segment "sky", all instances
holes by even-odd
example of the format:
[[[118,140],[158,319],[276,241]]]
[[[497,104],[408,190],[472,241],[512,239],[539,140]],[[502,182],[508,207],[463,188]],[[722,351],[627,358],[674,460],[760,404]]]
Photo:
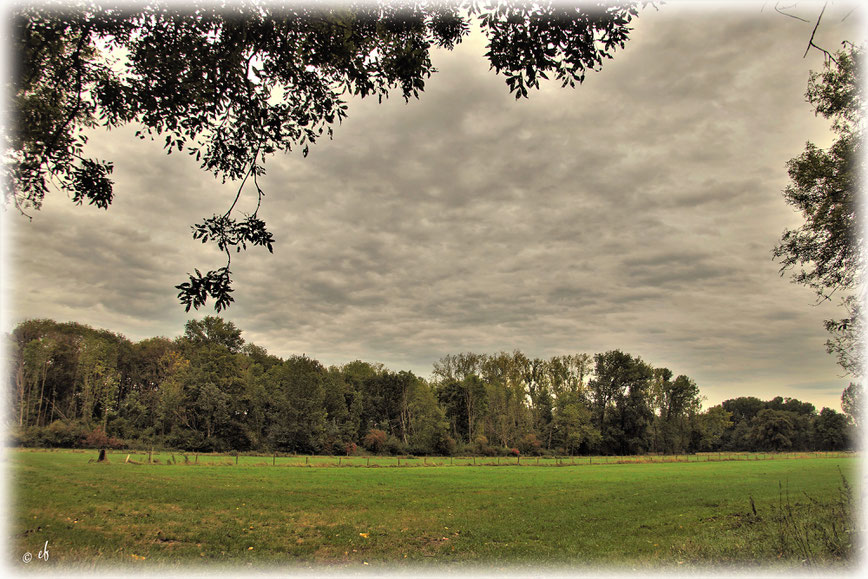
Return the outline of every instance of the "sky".
[[[785,162],[803,152],[806,140],[827,147],[833,138],[828,121],[816,116],[804,97],[810,70],[822,68],[822,55],[814,50],[804,54],[822,4],[802,2],[787,11],[804,21],[777,13],[773,3],[675,3],[642,9],[625,48],[573,90],[552,82],[518,102],[484,60],[484,39],[474,35],[452,51],[433,51],[436,68],[419,100],[354,100],[332,140],[317,142],[306,159],[295,153],[270,158],[260,184],[267,193],[261,213],[275,237],[274,255],[258,247],[232,258],[235,303],[220,315],[242,329],[244,338],[283,358],[301,353],[333,366],[359,359],[429,377],[433,363],[447,354],[520,350],[531,357],[621,350],[695,380],[709,406],[737,396],[790,397],[837,409],[848,379],[825,349],[824,319],[844,316],[832,304],[817,304],[813,292],[782,277],[771,254],[783,231],[803,222],[780,195],[788,182]],[[174,288],[193,271],[220,268],[225,256],[192,238],[190,225],[229,207],[238,184],[221,184],[185,155],[166,155],[158,142],[136,140],[131,127],[91,135],[92,154],[114,162],[115,200],[108,211],[74,204],[62,193],[51,194],[30,222],[8,206],[4,213],[3,332],[29,317],[73,321],[118,332],[133,340],[182,334],[186,320],[216,314],[211,308],[185,313]],[[830,50],[864,37],[864,19],[854,3],[829,3],[814,42]],[[238,208],[251,212],[256,196],[248,190]]]

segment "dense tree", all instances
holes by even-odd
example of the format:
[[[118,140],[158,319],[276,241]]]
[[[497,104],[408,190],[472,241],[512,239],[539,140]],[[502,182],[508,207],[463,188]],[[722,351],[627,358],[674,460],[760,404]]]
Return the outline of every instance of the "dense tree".
[[[243,435],[242,419],[246,410],[242,405],[242,394],[244,390],[244,374],[240,357],[221,344],[202,344],[191,351],[188,347],[186,354],[190,361],[189,371],[185,373],[186,380],[183,386],[188,419],[194,431],[203,435],[200,450],[224,450],[231,448],[246,450],[250,445]]]
[[[244,345],[244,341],[241,337],[241,331],[230,321],[226,321],[219,317],[213,316],[207,316],[200,320],[189,320],[185,326],[184,338],[194,345],[199,346],[207,344],[219,345],[225,348],[231,353],[238,353]]]
[[[846,416],[831,409],[824,407],[814,421],[814,429],[815,443],[814,447],[820,450],[827,450],[831,451],[847,449],[850,445],[850,434]]]
[[[59,323],[49,320],[29,320],[19,325],[13,332],[12,337],[15,347],[13,358],[15,393],[13,404],[20,427],[44,426],[56,420],[81,421],[91,427],[100,422],[105,425],[117,410],[121,395],[130,381],[128,359],[131,354],[130,341],[113,333],[74,323]]]
[[[722,404],[723,409],[731,413],[733,421],[736,423],[752,420],[755,415],[765,407],[765,403],[758,398],[750,396],[751,397],[741,397],[724,401]]]
[[[601,441],[601,434],[599,429],[592,424],[591,412],[577,392],[566,392],[557,398],[553,422],[552,442],[555,446],[563,449],[566,454],[590,453],[592,449],[599,448]]]
[[[732,413],[727,411],[721,405],[717,405],[710,408],[705,412],[698,415],[696,422],[696,440],[695,449],[701,451],[707,451],[721,448],[720,442],[724,434],[732,425]]]
[[[530,360],[520,352],[507,353],[501,352],[490,356],[484,356],[481,368],[481,379],[485,384],[487,407],[484,432],[488,434],[490,439],[502,447],[514,447],[521,434],[528,431],[534,421],[532,414],[536,413],[539,421],[545,421],[545,408],[547,391],[543,388],[529,388],[528,378],[532,373]],[[530,401],[531,408],[527,407]]]
[[[860,428],[862,415],[864,406],[863,388],[861,383],[855,383],[851,382],[848,386],[842,393],[841,402],[842,409],[844,413],[857,430]]]
[[[100,422],[105,430],[110,412],[115,409],[118,401],[120,378],[117,368],[118,356],[117,350],[112,343],[97,336],[89,336],[81,342],[76,373],[76,396],[79,402],[78,414],[89,424],[93,421]]]
[[[858,215],[858,196],[863,154],[862,83],[860,72],[862,49],[849,45],[845,49],[827,57],[823,72],[811,74],[806,97],[818,114],[832,120],[837,139],[826,151],[809,142],[804,152],[787,164],[791,183],[784,191],[785,201],[804,215],[805,222],[800,228],[785,231],[773,254],[781,262],[781,273],[796,268],[792,281],[812,288],[820,300],[830,300],[836,293],[847,314],[843,319],[826,321],[826,328],[833,334],[827,343],[827,350],[836,356],[840,365],[851,375],[862,376],[862,332],[859,295],[863,234]]]
[[[389,454],[509,453],[515,448],[523,454],[639,454],[647,452],[677,453],[722,450],[795,450],[851,448],[859,389],[852,385],[842,396],[845,415],[792,398],[776,397],[766,401],[753,397],[735,398],[701,412],[698,386],[688,377],[650,366],[639,358],[617,350],[591,356],[583,354],[530,359],[520,352],[448,355],[435,364],[435,378],[430,382],[406,371],[393,371],[382,365],[358,361],[328,368],[305,356],[292,356],[285,360],[241,339],[241,331],[225,319],[208,318],[189,321],[178,339],[153,338],[134,343],[114,333],[77,324],[38,320],[23,321],[8,337],[10,348],[9,380],[10,424],[19,443],[38,446],[131,445],[164,447],[195,451],[266,451],[339,454],[355,452],[358,447]]]
[[[752,420],[753,425],[752,434],[757,450],[785,451],[793,448],[796,429],[792,414],[785,411],[763,408]]]
[[[621,436],[620,440],[612,440],[608,449],[622,455],[633,454],[643,454],[650,450],[650,431],[653,418],[649,393],[652,368],[638,358],[634,360],[629,383],[626,392],[619,396],[616,403],[617,431]]]
[[[650,407],[650,385],[654,370],[641,360],[618,350],[614,350],[594,356],[595,366],[594,377],[589,381],[588,392],[594,424],[601,434],[602,442],[601,451],[608,453],[628,453],[647,451],[646,444],[653,414]]]
[[[659,413],[656,419],[660,438],[661,450],[668,453],[677,453],[686,451],[690,446],[693,439],[694,420],[699,412],[701,400],[699,390],[695,382],[686,376],[680,374],[674,381],[664,380],[658,384],[658,395]]]
[[[417,379],[413,384],[408,407],[409,415],[409,422],[408,451],[419,454],[451,455],[455,449],[455,441],[449,435],[449,424],[446,418],[445,413],[438,403],[435,391],[430,385],[421,379]]]
[[[418,96],[433,71],[429,52],[435,47],[450,49],[465,36],[475,19],[488,40],[486,56],[495,72],[504,75],[508,89],[520,98],[550,75],[565,86],[583,82],[587,71],[596,69],[628,40],[631,19],[639,13],[635,3],[572,6],[555,2],[430,4],[388,2],[327,6],[247,0],[227,7],[202,2],[189,7],[158,2],[141,5],[83,2],[61,10],[40,5],[21,5],[13,12],[13,59],[19,64],[12,81],[14,133],[11,145],[11,199],[20,210],[38,209],[51,185],[61,188],[76,202],[107,208],[114,197],[111,162],[85,156],[86,128],[136,124],[142,137],[161,138],[167,151],[183,151],[193,156],[203,169],[223,178],[239,182],[238,195],[231,206],[193,226],[194,238],[213,243],[226,255],[226,266],[193,275],[177,287],[182,304],[197,308],[213,297],[217,312],[231,304],[231,254],[252,245],[271,249],[275,239],[258,213],[265,193],[258,184],[266,158],[279,151],[299,150],[306,155],[309,147],[346,117],[348,96],[383,98],[396,91],[405,99]],[[249,182],[257,198],[252,210],[239,218],[238,199]]]
[[[170,350],[165,352],[159,361],[160,369],[158,380],[153,384],[153,401],[150,396],[144,400],[150,403],[150,408],[135,414],[143,414],[149,410],[154,413],[153,420],[154,434],[179,436],[182,429],[194,430],[195,426],[191,422],[190,412],[189,387],[192,379],[187,375],[190,371],[190,361],[176,350]],[[138,396],[127,397],[138,403],[142,403],[142,398]]]
[[[302,356],[295,356],[274,367],[268,372],[269,386],[268,395],[270,402],[268,434],[269,445],[275,450],[287,452],[316,453],[323,450],[323,435],[326,423],[326,415],[324,403],[325,395],[324,386],[326,371],[318,361]]]

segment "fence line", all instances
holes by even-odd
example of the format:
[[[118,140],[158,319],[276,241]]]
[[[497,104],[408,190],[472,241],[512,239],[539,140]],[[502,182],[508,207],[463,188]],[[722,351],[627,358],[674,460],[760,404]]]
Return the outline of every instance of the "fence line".
[[[267,455],[247,455],[236,452],[228,453],[187,453],[176,451],[136,451],[114,450],[109,452],[113,458],[122,457],[123,463],[138,464],[205,466],[244,466],[367,468],[408,468],[476,466],[551,467],[596,466],[618,464],[665,464],[676,463],[745,461],[856,457],[861,455],[851,451],[764,453],[706,453],[665,455],[659,454],[616,456],[475,456],[453,457],[356,455],[347,456],[301,455],[274,453]]]

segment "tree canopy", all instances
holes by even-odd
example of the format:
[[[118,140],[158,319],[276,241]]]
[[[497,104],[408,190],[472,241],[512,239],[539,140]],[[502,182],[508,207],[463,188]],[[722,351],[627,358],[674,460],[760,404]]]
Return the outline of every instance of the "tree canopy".
[[[844,414],[791,398],[738,397],[703,410],[699,388],[691,378],[652,365],[623,351],[531,358],[519,351],[488,354],[468,353],[449,355],[436,362],[431,379],[359,360],[331,368],[307,356],[292,355],[284,360],[241,338],[241,330],[218,316],[189,321],[178,339],[152,338],[134,343],[120,335],[74,323],[30,319],[18,325],[10,336],[7,387],[15,442],[36,446],[157,446],[195,451],[259,451],[352,454],[361,446],[370,452],[397,454],[614,454],[677,453],[723,450],[840,450],[854,445],[860,391],[852,386],[841,395]]]
[[[797,229],[785,231],[773,254],[781,262],[781,273],[794,269],[793,282],[812,288],[820,300],[830,300],[836,293],[847,313],[844,319],[827,321],[825,325],[833,336],[827,341],[827,351],[836,355],[839,363],[847,372],[855,376],[862,375],[862,333],[860,305],[863,298],[861,284],[862,250],[864,239],[858,208],[858,199],[863,167],[863,104],[861,67],[862,49],[849,44],[845,49],[827,57],[823,71],[812,73],[806,94],[816,113],[833,121],[832,127],[838,138],[826,151],[809,142],[801,155],[789,161],[788,168],[791,183],[784,191],[784,199],[804,216],[806,222]]]
[[[626,44],[638,2],[582,4],[574,6],[552,1],[533,3],[466,2],[325,4],[248,0],[222,7],[206,1],[180,5],[159,1],[142,6],[120,3],[85,1],[59,8],[36,5],[20,6],[13,15],[12,59],[19,64],[12,81],[14,134],[10,138],[12,188],[5,195],[22,213],[39,208],[52,186],[66,192],[73,201],[107,209],[114,198],[111,161],[86,156],[87,129],[135,124],[141,138],[161,139],[167,152],[186,152],[206,171],[239,184],[234,203],[193,225],[193,238],[213,244],[227,256],[223,267],[203,273],[198,270],[177,287],[179,299],[188,311],[213,299],[218,312],[232,303],[231,254],[256,245],[271,250],[276,240],[258,214],[266,192],[258,185],[267,158],[280,151],[306,151],[346,116],[349,97],[385,98],[396,92],[405,99],[417,98],[434,71],[430,56],[433,48],[451,49],[465,37],[474,21],[488,39],[486,56],[495,73],[504,75],[508,91],[521,99],[549,77],[565,86],[574,86]],[[238,203],[245,186],[254,189],[257,202],[245,212]]]

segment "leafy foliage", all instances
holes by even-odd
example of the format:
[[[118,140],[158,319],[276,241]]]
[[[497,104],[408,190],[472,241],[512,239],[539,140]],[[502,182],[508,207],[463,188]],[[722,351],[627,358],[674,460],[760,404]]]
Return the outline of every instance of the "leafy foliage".
[[[139,6],[82,0],[61,10],[39,4],[18,6],[13,17],[13,59],[20,63],[12,82],[15,133],[10,144],[12,188],[5,194],[22,212],[39,208],[52,185],[64,191],[75,201],[106,209],[113,200],[112,162],[85,157],[86,129],[135,123],[139,138],[160,139],[167,153],[186,152],[206,171],[240,184],[230,209],[193,226],[193,238],[215,244],[226,256],[226,266],[202,274],[199,270],[175,288],[187,311],[214,299],[217,312],[231,305],[231,250],[245,250],[248,244],[272,249],[274,238],[258,215],[265,193],[258,184],[267,157],[279,152],[300,151],[303,155],[347,116],[347,101],[351,96],[385,98],[396,91],[406,100],[419,97],[434,70],[429,54],[433,48],[451,49],[466,36],[475,18],[488,37],[488,56],[492,68],[506,77],[507,89],[521,99],[550,73],[565,86],[583,82],[587,70],[596,70],[627,42],[631,19],[637,15],[637,2],[571,6],[549,1],[535,4],[486,2],[420,4],[392,2],[316,6],[305,3],[252,0],[226,6],[200,2],[188,7],[160,1]],[[248,182],[252,182],[257,197],[255,209],[240,220],[231,217]]]
[[[851,382],[848,386],[842,393],[841,402],[842,409],[848,420],[858,427],[862,424],[862,419],[864,404],[863,387],[861,383],[855,383]]]
[[[579,9],[567,3],[548,2],[535,4],[504,2],[480,14],[480,24],[489,42],[486,56],[495,72],[504,74],[507,85],[516,98],[527,97],[529,88],[539,88],[539,79],[549,79],[548,72],[564,86],[572,87],[584,81],[587,70],[598,70],[605,59],[611,59],[616,48],[623,48],[628,38],[629,22],[639,13],[635,6],[619,6],[608,3],[584,4]]]
[[[19,443],[38,446],[79,446],[96,443],[155,445],[194,451],[252,450],[305,453],[345,454],[352,448],[387,454],[449,455],[460,453],[506,456],[515,448],[523,455],[686,453],[717,450],[842,450],[853,446],[854,409],[859,405],[859,390],[851,385],[841,397],[845,414],[783,396],[764,401],[751,397],[735,398],[702,412],[698,386],[685,375],[672,380],[672,372],[617,350],[591,356],[583,354],[530,359],[521,352],[449,355],[434,364],[437,373],[432,380],[360,361],[327,368],[305,355],[282,359],[243,339],[240,328],[217,316],[186,322],[183,335],[175,339],[155,338],[133,343],[116,334],[76,324],[33,319],[19,324],[11,335],[8,397]]]
[[[830,299],[837,291],[843,294],[860,291],[863,236],[858,217],[858,195],[863,154],[862,89],[860,70],[862,49],[850,45],[826,61],[824,72],[811,74],[806,97],[817,113],[832,120],[837,139],[826,151],[809,142],[801,155],[789,161],[788,168],[791,184],[784,191],[785,200],[804,215],[806,223],[797,229],[785,231],[773,254],[781,262],[781,273],[794,268],[793,282],[811,287],[821,300]],[[850,374],[860,376],[862,371],[862,330],[860,312],[861,295],[844,295],[841,303],[849,315],[844,319],[827,321],[825,325],[833,336],[827,343],[827,350],[837,356],[840,365]]]

